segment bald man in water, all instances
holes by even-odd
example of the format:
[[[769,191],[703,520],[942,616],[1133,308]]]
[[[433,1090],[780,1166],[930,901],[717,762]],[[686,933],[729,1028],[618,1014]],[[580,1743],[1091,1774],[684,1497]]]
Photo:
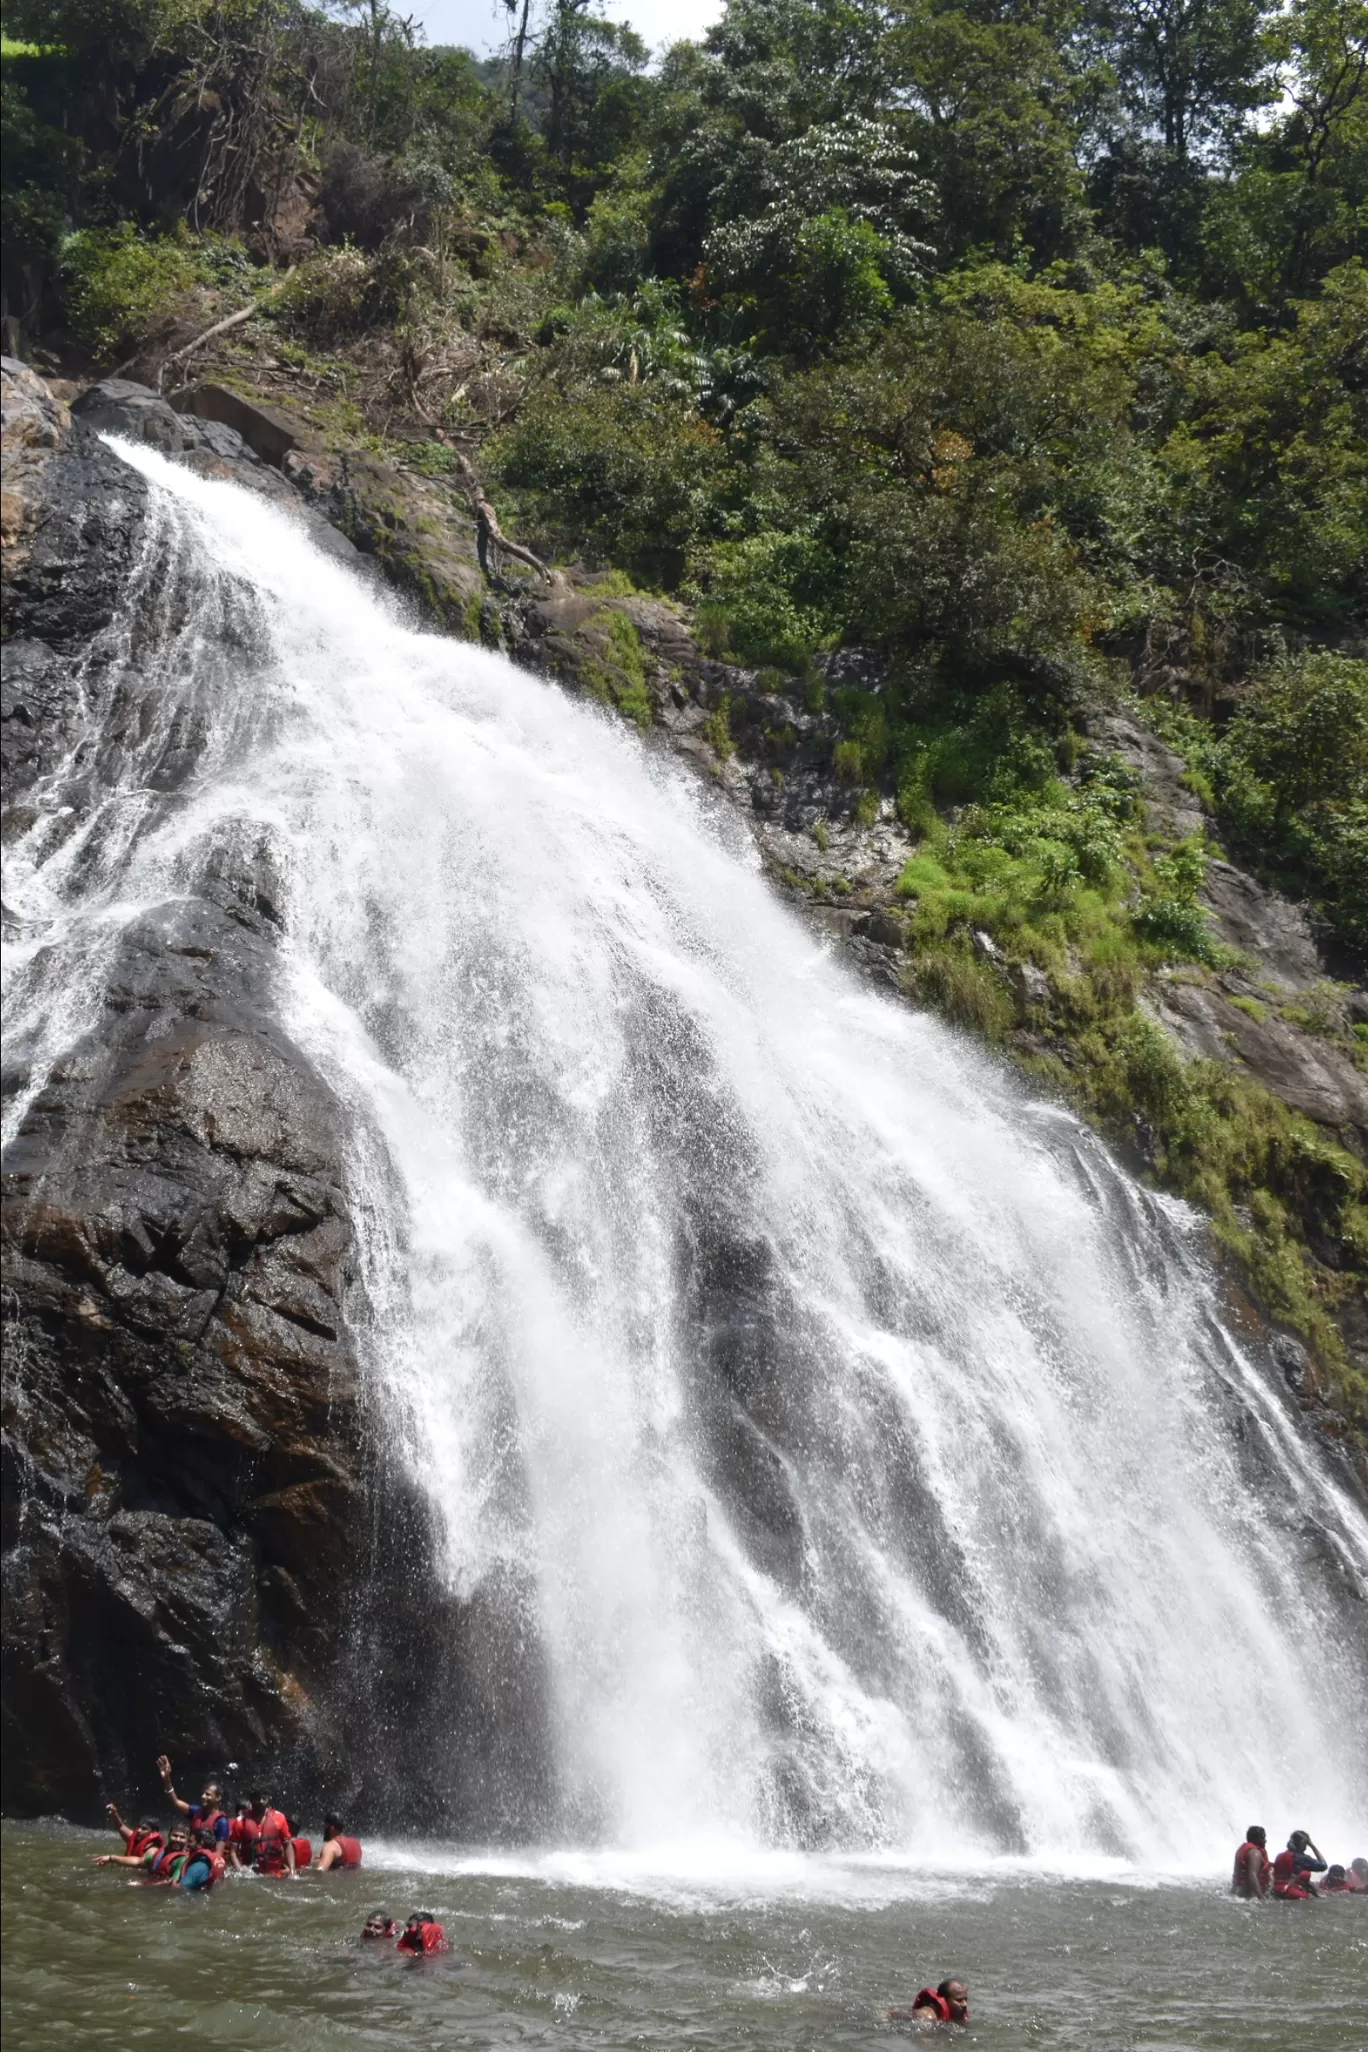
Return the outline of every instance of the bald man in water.
[[[928,1987],[919,1991],[910,2009],[894,2009],[887,2012],[887,2021],[912,2024],[923,2029],[946,2024],[966,2025],[968,2021],[968,1994],[967,1983],[950,1976],[933,1989]]]

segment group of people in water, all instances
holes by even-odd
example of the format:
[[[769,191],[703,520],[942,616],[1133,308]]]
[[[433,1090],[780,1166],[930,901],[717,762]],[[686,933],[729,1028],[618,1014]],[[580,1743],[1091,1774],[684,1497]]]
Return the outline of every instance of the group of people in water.
[[[197,1892],[210,1889],[231,1870],[248,1870],[272,1878],[295,1878],[309,1868],[318,1873],[359,1869],[363,1861],[360,1840],[343,1830],[341,1818],[331,1813],[324,1818],[322,1845],[315,1860],[311,1842],[263,1789],[230,1806],[219,1781],[207,1780],[197,1802],[189,1802],[175,1792],[169,1759],[163,1754],[157,1762],[163,1789],[179,1820],[165,1828],[149,1817],[133,1826],[124,1820],[113,1802],[105,1810],[124,1847],[121,1852],[94,1855],[93,1865],[129,1868],[137,1880]],[[422,1957],[448,1950],[442,1924],[428,1911],[415,1911],[402,1926],[381,1911],[366,1919],[362,1939],[391,1941],[399,1953]]]
[[[342,1830],[342,1819],[331,1813],[324,1820],[322,1845],[315,1861],[311,1843],[263,1789],[230,1807],[218,1781],[207,1781],[197,1802],[188,1802],[174,1791],[170,1762],[163,1754],[157,1763],[166,1797],[181,1819],[164,1829],[152,1818],[130,1826],[111,1802],[105,1810],[123,1843],[123,1852],[95,1855],[96,1866],[116,1865],[136,1870],[139,1878],[196,1891],[213,1887],[229,1869],[251,1869],[259,1874],[277,1877],[295,1876],[312,1866],[318,1873],[361,1866],[361,1841]]]
[[[156,1761],[165,1793],[179,1820],[165,1829],[149,1818],[133,1826],[124,1821],[113,1802],[106,1811],[123,1844],[122,1852],[95,1855],[93,1864],[132,1869],[139,1880],[197,1891],[211,1888],[231,1869],[249,1869],[266,1877],[293,1878],[310,1868],[319,1873],[360,1868],[363,1848],[335,1813],[325,1816],[322,1843],[315,1861],[311,1843],[263,1789],[230,1807],[219,1782],[207,1780],[196,1803],[176,1794],[169,1760],[164,1754]],[[1252,1824],[1234,1855],[1232,1893],[1246,1900],[1305,1901],[1327,1895],[1368,1895],[1368,1859],[1360,1856],[1345,1864],[1327,1862],[1305,1829],[1294,1830],[1277,1858],[1269,1857],[1265,1826]],[[401,1953],[424,1958],[447,1951],[442,1923],[429,1911],[415,1911],[402,1926],[381,1910],[367,1917],[360,1936],[366,1943],[390,1943]],[[952,1976],[919,1991],[910,2007],[887,2011],[887,2021],[917,2025],[968,2024],[968,1984]]]
[[[1231,1892],[1245,1900],[1307,1901],[1325,1895],[1368,1895],[1368,1858],[1356,1857],[1349,1864],[1327,1863],[1305,1829],[1293,1830],[1282,1853],[1270,1859],[1265,1826],[1252,1824],[1235,1854]],[[1318,1875],[1326,1877],[1318,1884]]]

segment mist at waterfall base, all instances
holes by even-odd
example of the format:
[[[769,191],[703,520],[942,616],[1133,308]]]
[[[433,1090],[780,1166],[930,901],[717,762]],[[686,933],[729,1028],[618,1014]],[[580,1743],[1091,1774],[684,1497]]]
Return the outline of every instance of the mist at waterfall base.
[[[32,1068],[12,1121],[96,1015],[122,927],[238,859],[269,866],[281,916],[280,1016],[348,1109],[361,1270],[352,1317],[366,1373],[440,1524],[444,1581],[462,1599],[492,1590],[544,1671],[545,1840],[604,1863],[561,1881],[619,1889],[662,1874],[792,1896],[851,1859],[969,1873],[1009,1858],[1058,1873],[1129,1869],[1215,1874],[1254,1815],[1276,1836],[1304,1821],[1348,1853],[1368,1843],[1363,1634],[1336,1588],[1368,1577],[1368,1525],[1223,1324],[1190,1215],[1134,1186],[1071,1117],[1028,1098],[959,1036],[859,984],[770,892],[742,826],[710,793],[619,723],[487,652],[419,631],[271,505],[115,442],[155,486],[144,559],[119,630],[90,672],[90,735],[38,800],[48,811],[11,854],[6,897],[34,936],[9,951],[6,1029]],[[92,757],[102,698],[143,691],[147,712],[76,826],[51,824]],[[191,733],[197,757],[176,789],[155,769]]]

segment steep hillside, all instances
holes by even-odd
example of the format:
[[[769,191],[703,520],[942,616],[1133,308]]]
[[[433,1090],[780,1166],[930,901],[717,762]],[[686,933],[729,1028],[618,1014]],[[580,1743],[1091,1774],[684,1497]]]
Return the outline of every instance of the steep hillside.
[[[1256,1299],[1289,1333],[1288,1375],[1335,1430],[1362,1430],[1365,1398],[1365,956],[1368,895],[1368,358],[1363,0],[1304,0],[1287,14],[1212,10],[1179,53],[1151,39],[1142,10],[732,0],[719,28],[649,69],[638,41],[576,0],[550,5],[496,66],[421,47],[381,8],[365,30],[271,0],[242,10],[15,8],[5,58],[8,345],[71,387],[115,371],[228,423],[245,397],[261,451],[449,630],[494,641],[675,741],[750,807],[773,874],[880,975],[1006,1051],[1041,1086],[1084,1108],[1152,1177],[1204,1207]]]

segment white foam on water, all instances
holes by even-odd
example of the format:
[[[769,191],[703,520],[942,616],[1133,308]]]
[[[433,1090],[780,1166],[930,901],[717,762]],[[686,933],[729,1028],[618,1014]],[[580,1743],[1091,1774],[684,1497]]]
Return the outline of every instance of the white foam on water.
[[[121,926],[194,887],[210,850],[266,847],[281,884],[283,1020],[351,1112],[350,1186],[361,1245],[357,1343],[440,1523],[451,1590],[524,1589],[550,1680],[555,1781],[585,1849],[539,1855],[568,1886],[697,1885],[744,1871],[759,1889],[912,1886],[912,1875],[990,1872],[1006,1852],[1058,1873],[1212,1872],[1254,1814],[1368,1839],[1368,1768],[1353,1725],[1363,1656],[1304,1554],[1307,1533],[1368,1579],[1368,1525],[1222,1321],[1189,1213],[1141,1193],[1072,1119],[1030,1100],[959,1036],[856,984],[777,899],[700,787],[611,719],[484,651],[415,630],[272,505],[115,443],[158,489],[147,563],[173,561],[190,616],[164,632],[156,662],[124,652],[163,721],[189,704],[202,730],[196,772],[173,797],[145,798],[132,746],[103,806],[65,836],[47,819],[19,847],[14,892],[34,935],[17,956],[6,1002],[34,1071],[24,1102],[93,1017]],[[1270,1495],[1239,1456],[1236,1415],[1279,1479]],[[252,630],[225,647],[221,625],[247,608]]]

